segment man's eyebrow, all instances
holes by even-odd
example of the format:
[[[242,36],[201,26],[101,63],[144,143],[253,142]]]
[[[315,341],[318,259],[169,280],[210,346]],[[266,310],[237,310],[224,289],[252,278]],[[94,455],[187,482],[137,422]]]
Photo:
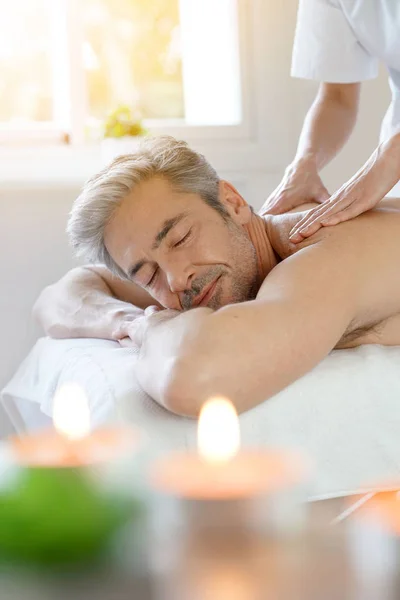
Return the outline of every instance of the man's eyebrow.
[[[130,268],[128,271],[128,277],[131,279],[136,275],[138,271],[142,268],[147,261],[143,260],[140,260],[131,267]]]
[[[170,219],[165,220],[161,229],[157,235],[156,234],[155,240],[152,246],[152,250],[157,249],[173,227],[177,225],[187,214],[186,212],[183,212]]]
[[[183,212],[170,219],[165,220],[160,231],[156,236],[154,242],[152,246],[152,250],[157,249],[173,227],[177,225],[187,214],[186,212]],[[148,261],[142,259],[130,267],[128,271],[128,276],[132,279],[137,273]]]

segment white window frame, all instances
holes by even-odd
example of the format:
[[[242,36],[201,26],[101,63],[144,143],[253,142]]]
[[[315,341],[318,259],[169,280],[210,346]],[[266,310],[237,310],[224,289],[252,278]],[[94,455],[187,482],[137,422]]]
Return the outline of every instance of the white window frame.
[[[0,142],[30,145],[48,143],[55,145],[68,141],[75,147],[84,145],[84,137],[86,102],[86,91],[84,71],[79,53],[82,46],[82,25],[78,15],[80,0],[52,0],[52,29],[54,41],[53,62],[53,84],[55,113],[53,122],[32,123],[17,130],[13,125],[0,124]],[[249,0],[230,0],[236,4],[238,31],[239,74],[241,101],[241,123],[233,125],[190,125],[179,119],[147,119],[143,122],[148,130],[155,134],[167,134],[186,139],[190,142],[205,142],[209,140],[217,140],[221,142],[232,140],[250,140],[252,128],[250,91],[251,87],[251,13]]]

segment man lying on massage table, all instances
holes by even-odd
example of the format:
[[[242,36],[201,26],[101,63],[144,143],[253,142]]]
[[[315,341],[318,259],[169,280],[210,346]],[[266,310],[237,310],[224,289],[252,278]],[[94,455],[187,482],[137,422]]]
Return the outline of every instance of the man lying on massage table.
[[[68,226],[69,237],[77,253],[98,266],[84,266],[71,271],[57,283],[44,289],[33,310],[48,335],[55,337],[98,337],[130,342],[140,347],[137,375],[142,386],[155,400],[176,414],[196,416],[204,400],[217,393],[231,398],[239,411],[244,411],[269,398],[314,367],[334,348],[347,348],[363,344],[400,345],[400,199],[385,200],[378,208],[334,227],[325,228],[296,246],[288,240],[290,231],[314,204],[308,204],[288,214],[257,216],[230,182],[221,181],[206,159],[171,137],[146,140],[137,153],[120,157],[88,181],[72,209]]]

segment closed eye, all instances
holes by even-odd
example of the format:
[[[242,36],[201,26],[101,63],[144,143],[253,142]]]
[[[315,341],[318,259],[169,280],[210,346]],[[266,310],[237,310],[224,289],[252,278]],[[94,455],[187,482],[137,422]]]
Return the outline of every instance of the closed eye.
[[[174,243],[174,247],[178,247],[183,244],[183,243],[189,239],[192,230],[190,229],[186,235],[180,240],[175,244]]]
[[[158,267],[154,272],[150,280],[149,281],[146,285],[146,287],[148,287],[152,285],[152,283],[154,283],[156,277],[158,272]]]

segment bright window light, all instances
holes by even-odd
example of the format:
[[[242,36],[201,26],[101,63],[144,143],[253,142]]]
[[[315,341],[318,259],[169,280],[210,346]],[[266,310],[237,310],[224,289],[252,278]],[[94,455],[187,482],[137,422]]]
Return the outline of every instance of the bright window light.
[[[84,37],[83,56],[83,64],[88,95],[88,117],[102,119],[107,112],[116,108],[118,104],[136,105],[146,119],[184,118],[181,52],[179,42],[179,0],[154,0],[150,2],[141,0],[85,0],[80,6]]]
[[[51,0],[13,0],[7,3],[3,0],[0,5],[0,121],[11,123],[19,126],[32,122],[47,122],[53,120],[52,76],[51,53],[51,21],[49,17]]]
[[[148,127],[236,126],[242,122],[242,107],[239,51],[238,0],[11,0],[0,0],[0,137],[8,132],[8,140],[22,139],[25,133],[47,140],[53,131],[74,142],[82,142],[99,129],[107,114],[123,104],[139,109]]]
[[[187,124],[196,125],[225,125],[238,124],[241,120],[240,76],[237,9],[235,0],[180,0],[181,34],[185,107],[185,119]]]

